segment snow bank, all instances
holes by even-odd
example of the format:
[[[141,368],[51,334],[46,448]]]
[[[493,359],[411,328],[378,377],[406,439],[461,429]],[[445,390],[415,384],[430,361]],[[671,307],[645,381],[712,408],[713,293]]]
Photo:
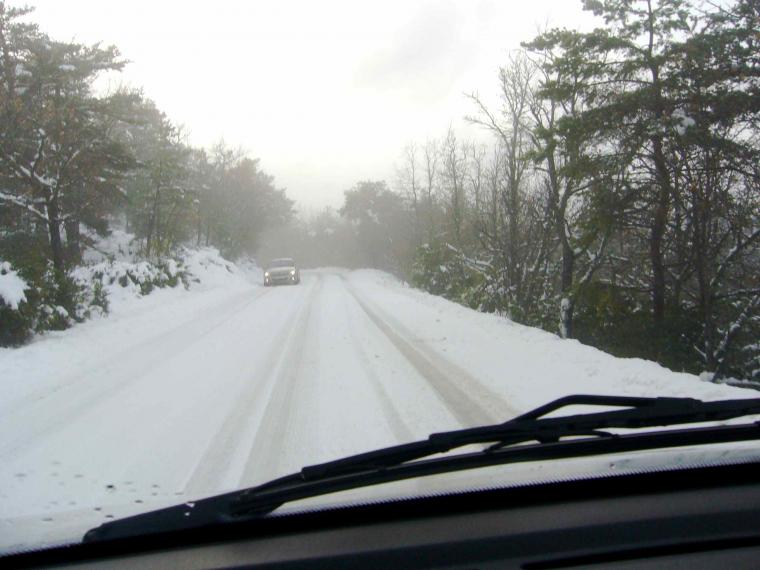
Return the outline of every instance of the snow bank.
[[[95,263],[109,260],[130,262],[134,260],[138,250],[135,240],[135,236],[132,234],[120,229],[114,229],[106,236],[101,236],[84,226],[80,226],[80,232],[89,239],[90,245],[84,250],[83,259],[86,264]]]
[[[235,264],[223,258],[217,249],[210,247],[206,247],[197,250],[189,249],[184,249],[180,257],[183,266],[191,276],[191,281],[204,289],[227,285],[230,280],[245,281],[245,275]]]
[[[25,291],[29,288],[28,284],[19,276],[18,272],[14,270],[9,262],[0,260],[0,301],[14,310],[17,310],[20,303],[26,301]]]
[[[235,262],[235,266],[241,271],[248,281],[255,283],[262,283],[262,269],[258,264],[255,259],[248,257],[240,258]]]
[[[572,394],[613,394],[617,395],[691,397],[706,400],[728,398],[757,397],[756,391],[705,382],[695,375],[672,371],[654,362],[636,358],[619,358],[574,340],[562,340],[556,335],[540,329],[518,324],[504,317],[475,311],[442,298],[406,286],[389,274],[373,270],[361,270],[350,273],[349,280],[357,290],[364,291],[375,307],[385,315],[392,315],[393,323],[406,330],[408,335],[440,354],[441,358],[458,366],[497,392],[506,395],[511,405],[520,410],[530,409],[553,399]]]
[[[88,283],[98,282],[106,296],[110,309],[118,309],[125,304],[129,304],[131,299],[140,298],[164,288],[177,289],[178,293],[185,290],[207,290],[223,287],[247,287],[259,277],[249,262],[244,271],[233,263],[223,258],[217,249],[208,247],[199,249],[184,248],[176,257],[155,262],[141,261],[135,262],[110,260],[79,267],[71,273],[77,283],[84,286]]]
[[[144,262],[105,261],[75,269],[72,275],[79,284],[90,283],[90,293],[93,283],[99,283],[106,296],[108,311],[100,311],[102,318],[94,318],[62,331],[49,331],[33,338],[30,343],[19,348],[0,348],[0,375],[5,381],[0,383],[0,418],[4,409],[13,409],[13,402],[31,390],[43,394],[63,378],[77,375],[77,368],[83,360],[96,359],[107,350],[124,350],[165,329],[193,319],[193,313],[230,296],[250,291],[257,281],[223,258],[216,249],[205,248],[199,251],[185,250],[182,258],[157,265]],[[175,286],[153,287],[148,295],[141,287],[152,280],[163,279],[168,283],[172,274],[177,280]],[[189,284],[186,288],[178,277],[182,273]],[[73,355],[80,354],[78,362]]]
[[[204,290],[228,286],[232,282],[245,287],[258,279],[257,266],[250,260],[244,260],[244,269],[223,258],[218,250],[212,247],[196,248],[184,247],[174,257],[155,261],[139,260],[139,251],[134,235],[121,229],[114,229],[106,236],[101,236],[83,227],[81,231],[87,235],[90,244],[83,254],[84,264],[73,271],[72,276],[79,285],[85,288],[93,283],[99,283],[110,310],[118,310],[133,299],[154,293],[155,289],[171,288]]]
[[[250,287],[251,283],[261,283],[260,270],[252,259],[243,260],[241,268],[222,257],[216,248],[182,248],[171,257],[147,260],[139,258],[140,252],[133,234],[115,228],[105,237],[83,226],[80,229],[84,246],[82,263],[67,274],[72,293],[70,306],[59,306],[56,292],[58,285],[51,264],[46,272],[27,282],[8,262],[0,259],[0,308],[7,316],[0,321],[0,346],[20,346],[37,336],[70,328],[94,317],[132,310],[134,302],[163,290],[170,290],[180,295],[188,290],[209,290],[221,287]],[[21,311],[18,306],[26,301]]]

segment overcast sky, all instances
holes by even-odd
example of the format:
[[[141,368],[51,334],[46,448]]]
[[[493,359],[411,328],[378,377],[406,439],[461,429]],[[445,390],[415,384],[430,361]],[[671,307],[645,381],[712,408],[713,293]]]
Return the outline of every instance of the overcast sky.
[[[116,45],[130,62],[122,76],[124,83],[142,88],[172,120],[188,128],[192,145],[208,146],[223,137],[228,144],[242,147],[262,160],[262,165],[297,202],[301,210],[341,205],[343,191],[361,179],[384,179],[393,185],[395,168],[404,144],[444,134],[450,124],[464,136],[479,136],[462,119],[473,110],[462,93],[476,91],[489,98],[496,96],[496,72],[508,53],[546,24],[571,27],[589,23],[579,0],[529,0],[393,1],[363,2],[358,0],[244,1],[215,0],[211,2],[139,0],[32,0],[41,29],[57,39]]]

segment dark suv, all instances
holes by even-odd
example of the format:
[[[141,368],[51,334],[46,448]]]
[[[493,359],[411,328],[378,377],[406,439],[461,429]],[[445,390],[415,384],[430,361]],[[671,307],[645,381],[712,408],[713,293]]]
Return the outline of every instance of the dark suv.
[[[277,284],[296,284],[300,283],[300,272],[292,258],[282,258],[272,260],[265,269],[264,274],[264,285],[269,286]]]

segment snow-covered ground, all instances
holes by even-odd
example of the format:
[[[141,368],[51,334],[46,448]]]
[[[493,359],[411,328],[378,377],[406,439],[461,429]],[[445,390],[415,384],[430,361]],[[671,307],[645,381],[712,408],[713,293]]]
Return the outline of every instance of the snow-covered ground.
[[[708,399],[756,396],[755,392],[706,383],[691,375],[674,373],[648,361],[617,359],[595,349],[490,315],[482,314],[405,286],[387,274],[375,271],[322,270],[303,272],[301,286],[264,288],[255,269],[247,271],[220,262],[213,250],[191,255],[186,267],[201,279],[197,286],[160,289],[144,297],[112,297],[111,314],[54,334],[48,334],[19,349],[0,349],[0,549],[49,541],[76,540],[85,530],[109,519],[255,484],[308,465],[343,455],[426,436],[430,432],[501,421],[554,398],[573,393],[686,396]]]

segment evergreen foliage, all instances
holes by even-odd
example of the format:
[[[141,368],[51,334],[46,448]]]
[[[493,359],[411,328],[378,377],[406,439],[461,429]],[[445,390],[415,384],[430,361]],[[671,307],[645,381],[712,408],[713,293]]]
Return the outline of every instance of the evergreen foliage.
[[[760,380],[760,168],[760,4],[751,0],[736,0],[715,5],[688,0],[584,0],[584,8],[598,17],[599,26],[588,34],[562,28],[546,30],[512,55],[499,73],[500,107],[492,110],[476,95],[471,96],[476,113],[468,119],[494,133],[495,146],[485,150],[453,136],[404,149],[398,184],[414,227],[409,239],[418,243],[411,279],[414,285],[482,310],[501,312],[517,321],[579,339],[620,356],[651,358],[677,370],[708,371],[715,382],[727,377]]]

